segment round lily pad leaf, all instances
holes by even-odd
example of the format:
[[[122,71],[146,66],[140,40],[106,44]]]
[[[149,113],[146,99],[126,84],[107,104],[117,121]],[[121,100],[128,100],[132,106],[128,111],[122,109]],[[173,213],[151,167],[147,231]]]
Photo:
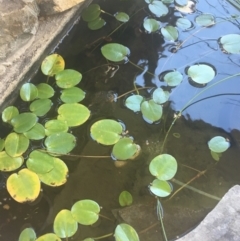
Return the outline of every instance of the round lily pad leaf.
[[[12,171],[16,170],[17,169],[22,166],[24,160],[22,156],[20,157],[12,157],[8,155],[5,151],[1,151],[3,152],[0,152],[0,170],[5,172]]]
[[[168,7],[164,4],[163,3],[163,2],[157,0],[153,0],[148,6],[149,10],[155,15],[158,17],[161,17],[167,15],[169,10],[168,11]]]
[[[127,191],[123,191],[119,196],[119,202],[122,207],[126,206],[130,206],[132,204],[133,200],[131,193],[130,193]]]
[[[61,55],[56,54],[52,54],[52,55],[47,56],[43,61],[41,65],[41,69],[43,73],[44,74],[49,76],[53,76],[59,72],[65,69],[65,64],[64,60]]]
[[[65,121],[69,127],[72,127],[81,125],[87,121],[90,116],[90,112],[88,108],[81,104],[75,103],[72,103],[68,104],[64,104],[60,106],[58,110],[58,114],[59,114],[57,118],[59,120]]]
[[[186,18],[178,18],[176,24],[176,26],[183,30],[184,31],[190,29],[192,26],[192,22]]]
[[[220,43],[222,47],[227,53],[236,54],[240,54],[240,43],[239,45],[240,39],[240,34],[227,34],[229,35],[224,35],[224,36],[220,38]]]
[[[176,41],[178,38],[178,32],[176,28],[172,26],[165,26],[167,27],[161,28],[161,32],[164,37],[167,41]]]
[[[217,153],[221,153],[225,151],[230,147],[230,144],[229,140],[228,140],[221,136],[217,136],[213,138],[208,142],[208,146],[210,150]]]
[[[157,104],[162,104],[166,102],[167,101],[168,101],[170,94],[168,91],[164,91],[162,88],[158,88],[156,89],[155,89],[152,95],[153,101]]]
[[[37,237],[36,238],[36,234],[33,228],[25,228],[21,233],[19,237],[18,241],[35,241]]]
[[[164,74],[164,83],[165,81],[168,85],[173,87],[178,85],[182,82],[183,78],[183,75],[178,71],[170,71],[172,72],[168,72],[165,76]]]
[[[103,27],[106,23],[106,21],[100,17],[98,17],[98,18],[92,21],[88,22],[88,28],[92,30],[97,30]]]
[[[133,144],[133,140],[127,137],[125,137],[121,139],[114,145],[112,152],[112,156],[113,155],[115,159],[120,160],[125,160],[133,158],[136,153],[138,152],[139,148],[139,146],[134,143]]]
[[[45,234],[36,239],[35,241],[61,241],[61,240],[56,234],[50,233],[46,233],[48,234]]]
[[[159,197],[166,197],[170,195],[172,191],[172,186],[166,181],[161,180],[157,179],[155,179],[150,185],[150,189],[152,193]]]
[[[132,95],[128,97],[125,102],[126,107],[135,112],[136,112],[140,111],[140,107],[142,102],[144,99],[144,97],[140,95]]]
[[[160,27],[160,23],[154,19],[149,18],[149,19],[144,20],[144,21],[143,25],[146,31],[150,33],[158,31]]]
[[[181,6],[179,5],[175,6],[176,10],[177,10],[183,13],[187,13],[190,14],[194,12],[195,11],[195,7],[196,3],[193,1],[188,0],[186,5],[185,6]],[[183,0],[183,2],[185,1],[187,0]]]
[[[55,77],[56,81],[56,84],[61,88],[65,89],[70,88],[76,85],[80,82],[82,78],[82,74],[79,72],[75,70],[69,69],[67,69],[57,73]]]
[[[5,145],[5,141],[4,140],[0,138],[0,151],[2,151],[3,150]]]
[[[26,83],[21,87],[20,92],[20,96],[23,101],[31,101],[37,98],[38,94],[38,90],[36,86],[34,84],[30,83]]]
[[[145,120],[150,123],[156,122],[157,121],[161,119],[162,115],[162,106],[155,103],[154,100],[150,99],[152,100],[142,102],[141,106],[141,110],[144,120]]]
[[[137,233],[133,227],[127,224],[123,223],[118,225],[117,226],[114,233],[115,239],[117,241],[138,241],[140,240]]]
[[[92,4],[90,5],[85,9],[84,10],[82,13],[82,17],[84,21],[89,22],[94,20],[99,17],[100,13],[101,13],[101,9],[99,5],[97,4]]]
[[[197,64],[195,65],[191,65],[193,66],[189,67],[187,73],[190,78],[195,82],[199,84],[205,84],[211,81],[215,76],[215,72],[213,68],[211,66],[203,64]]]
[[[82,200],[77,202],[72,206],[71,211],[71,212],[74,218],[78,222],[83,225],[91,225],[95,223],[98,219],[99,218],[100,206],[95,201],[89,200]]]
[[[44,138],[45,136],[45,130],[43,126],[39,123],[36,123],[34,127],[28,131],[24,133],[23,133],[28,139],[33,140],[40,140]]]
[[[117,62],[122,61],[127,59],[130,52],[129,48],[126,47],[120,44],[116,43],[111,43],[104,45],[101,49],[101,51],[104,57],[109,60],[115,62]]]
[[[41,117],[48,113],[48,112],[51,108],[52,104],[52,101],[49,99],[39,99],[34,101],[33,101],[30,106],[30,110],[35,114],[40,117]]]
[[[47,185],[55,187],[58,186],[60,186],[66,183],[67,181],[68,172],[68,168],[64,162],[60,159],[58,158],[54,158],[54,168],[49,172],[43,174],[37,173],[41,181]]]
[[[177,171],[177,163],[176,159],[172,156],[168,154],[163,154],[156,156],[151,162],[149,166],[150,173],[154,176],[158,178],[160,180],[169,180],[172,178],[173,178]]]
[[[211,14],[202,14],[198,16],[197,16],[195,20],[197,24],[203,27],[207,27],[212,25],[215,24],[215,17]]]
[[[46,138],[44,143],[47,148],[48,151],[54,154],[66,154],[68,153],[75,147],[76,143],[76,139],[72,134],[68,133],[61,132],[61,133],[52,134]]]
[[[117,20],[121,22],[128,22],[129,20],[129,15],[123,12],[119,12],[114,15]]]
[[[57,215],[54,220],[53,229],[54,227],[54,233],[56,233],[58,237],[63,238],[69,238],[73,236],[76,232],[78,228],[78,224],[76,220],[73,217],[70,211],[65,209],[62,209]]]
[[[6,137],[5,142],[5,150],[9,156],[13,157],[17,157],[20,156],[28,149],[29,145],[29,139],[22,134],[12,133],[11,133]]]
[[[49,85],[45,83],[41,83],[36,86],[38,91],[38,96],[36,96],[40,99],[47,99],[52,97],[53,95],[54,97],[54,89]]]
[[[90,131],[91,135],[92,138],[99,143],[105,145],[112,145],[118,142],[121,137],[121,133],[123,132],[123,128],[121,124],[119,122],[112,120],[108,119],[104,119],[94,123],[91,127]]]
[[[84,91],[77,87],[71,87],[73,88],[65,89],[63,90],[61,95],[60,98],[63,102],[68,103],[75,103],[79,102],[85,98],[85,94],[86,94]]]
[[[38,119],[36,115],[32,113],[26,112],[27,113],[22,113],[18,115],[11,119],[11,123],[13,127],[15,132],[22,133],[29,131],[37,122]]]
[[[188,2],[188,0],[175,0],[175,3],[180,6],[186,6]]]
[[[3,112],[2,113],[2,118],[3,122],[11,122],[12,118],[16,117],[19,113],[18,109],[17,108],[13,106],[8,106],[10,107],[5,108]]]
[[[68,126],[66,121],[58,120],[51,120],[45,123],[45,133],[48,137],[49,136],[53,134],[63,132],[67,132],[68,130]]]
[[[21,203],[28,202],[33,202],[38,196],[40,192],[40,181],[37,175],[33,172],[25,168],[25,169],[20,170],[17,175],[17,173],[11,174],[7,180],[7,189],[12,198],[16,201]]]
[[[55,158],[46,153],[39,151],[35,150],[33,151],[32,151],[30,155],[26,162],[28,169],[38,174],[43,174],[51,171],[54,167],[54,160]]]

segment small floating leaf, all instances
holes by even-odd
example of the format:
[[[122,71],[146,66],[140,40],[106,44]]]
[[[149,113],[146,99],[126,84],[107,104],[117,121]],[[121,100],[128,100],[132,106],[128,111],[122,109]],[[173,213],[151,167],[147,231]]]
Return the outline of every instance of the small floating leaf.
[[[8,155],[5,151],[1,151],[3,152],[0,152],[0,170],[3,171],[7,172],[9,171],[13,171],[17,169],[22,166],[24,160],[22,156],[20,157],[12,157]]]
[[[150,19],[151,18],[144,20],[144,21],[143,25],[146,31],[150,33],[158,31],[160,27],[160,23],[154,19]]]
[[[230,147],[230,144],[229,140],[228,140],[221,136],[217,136],[213,138],[208,142],[208,146],[210,150],[217,153],[221,153],[225,151]]]
[[[106,23],[106,21],[100,17],[98,17],[98,18],[92,21],[88,22],[88,28],[92,30],[97,30],[103,27]]]
[[[164,79],[163,77],[164,80],[168,85],[173,87],[178,85],[182,82],[183,78],[183,75],[178,71],[170,71],[172,72],[168,72],[165,76],[164,74]]]
[[[40,140],[44,138],[45,136],[45,130],[43,126],[39,123],[36,123],[35,126],[28,131],[24,133],[23,133],[28,139],[33,140]]]
[[[172,26],[165,26],[167,27],[161,28],[161,32],[164,37],[167,41],[176,41],[178,38],[178,32],[176,28]]]
[[[114,15],[117,20],[121,22],[128,22],[129,20],[129,15],[123,12],[118,12],[118,13]]]
[[[119,202],[122,207],[129,206],[132,204],[133,200],[131,193],[130,193],[127,191],[123,191],[119,196]]]
[[[0,138],[0,150],[1,152],[4,148],[5,142],[4,140]]]
[[[63,132],[67,132],[68,130],[68,126],[66,122],[67,121],[57,120],[51,120],[45,123],[45,132],[47,136],[49,136],[53,134]]]
[[[46,233],[48,234],[45,234],[36,239],[35,241],[61,241],[61,240],[56,234],[50,233]]]
[[[127,224],[123,223],[118,225],[117,226],[115,230],[114,234],[116,241],[139,241],[139,238],[137,233],[133,227]]]
[[[82,241],[93,241],[95,240],[91,238],[87,238]]]
[[[188,2],[188,0],[175,0],[176,4],[178,4],[180,6],[186,6]]]
[[[234,54],[240,54],[240,35],[238,34],[227,34],[229,35],[224,35],[224,36],[220,38],[220,42],[224,50],[229,53]]]
[[[92,4],[90,5],[85,9],[84,10],[82,13],[82,17],[84,21],[89,22],[94,20],[99,17],[100,13],[101,13],[101,9],[99,5],[97,4]]]
[[[68,103],[75,103],[79,102],[85,98],[85,94],[86,94],[84,91],[77,87],[71,87],[73,88],[65,89],[63,90],[61,95],[60,98],[63,102]]]
[[[170,184],[166,181],[161,180],[157,179],[156,179],[151,183],[150,188],[151,192],[157,196],[160,197],[165,197],[170,195],[172,191],[172,188]]]
[[[162,88],[158,88],[156,89],[155,89],[152,95],[153,101],[157,104],[162,104],[166,102],[167,101],[168,101],[170,94],[168,91],[164,91]]]
[[[85,225],[91,225],[95,223],[98,220],[99,216],[100,209],[99,205],[95,201],[89,200],[82,200],[77,202],[72,206],[71,211],[71,212],[75,220],[77,220],[80,224]]]
[[[38,95],[38,92],[37,88],[34,84],[30,83],[26,83],[21,87],[20,92],[20,96],[23,101],[31,101],[35,99]]]
[[[168,7],[160,1],[156,0],[153,0],[148,6],[150,11],[158,17],[160,17],[164,16],[168,14]]]
[[[36,96],[40,99],[46,99],[51,98],[54,94],[54,89],[49,85],[45,83],[40,83],[40,84],[36,86],[38,91],[38,96]]]
[[[136,112],[140,111],[140,107],[143,100],[144,100],[143,96],[139,95],[132,95],[128,97],[125,102],[126,107],[135,112]]]
[[[189,13],[189,14],[194,12],[195,11],[195,7],[196,3],[192,1],[188,0],[187,3],[187,5],[183,6],[175,6],[175,8],[179,11],[183,13]],[[186,0],[182,0],[184,1]]]
[[[36,234],[33,228],[25,228],[21,233],[19,237],[18,241],[35,241],[37,237],[36,238]]]
[[[56,54],[53,54],[48,56],[43,60],[41,67],[41,71],[42,69],[43,74],[50,76],[54,76],[57,73],[65,69],[65,64],[64,60],[60,55]]]
[[[2,118],[3,122],[11,122],[12,118],[16,117],[19,113],[18,109],[17,108],[13,106],[8,106],[10,107],[5,108],[3,112],[2,113]]]
[[[150,99],[152,100],[142,102],[141,107],[141,111],[144,118],[151,123],[155,122],[161,119],[162,115],[162,106],[155,103],[154,100]]]
[[[213,15],[211,14],[202,14],[198,16],[197,16],[195,20],[197,24],[203,27],[207,27],[212,25],[215,24],[215,19]]]
[[[40,99],[33,101],[30,106],[31,107],[29,107],[32,112],[38,116],[41,117],[48,113],[48,112],[51,108],[52,104],[52,101],[49,99]]]
[[[192,22],[186,18],[178,18],[176,23],[177,27],[181,28],[183,31],[188,30],[190,27],[191,29],[192,23]]]

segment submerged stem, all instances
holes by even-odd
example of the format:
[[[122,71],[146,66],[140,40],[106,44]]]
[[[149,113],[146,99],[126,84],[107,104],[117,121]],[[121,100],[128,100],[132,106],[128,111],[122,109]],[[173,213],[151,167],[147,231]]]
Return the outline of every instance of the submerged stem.
[[[99,216],[113,222],[115,221],[111,219],[106,216],[105,216],[101,214],[99,214]]]
[[[117,97],[117,99],[119,99],[123,97],[128,94],[132,93],[132,92],[136,91],[136,89],[132,89],[134,90],[131,90]],[[154,87],[140,87],[142,88],[137,88],[138,92],[140,90],[152,88]]]
[[[142,68],[129,60],[129,63],[136,67],[137,68],[143,71],[144,71],[146,70]],[[145,72],[151,75],[151,76],[155,77],[157,76],[152,73],[148,71]]]
[[[97,240],[103,239],[104,238],[109,237],[113,235],[113,233],[111,233],[101,236],[92,238],[92,239]]]
[[[163,234],[165,241],[168,241],[165,230],[163,220],[161,206],[161,204],[158,197],[157,199],[157,210],[158,218],[160,221],[163,233]]]

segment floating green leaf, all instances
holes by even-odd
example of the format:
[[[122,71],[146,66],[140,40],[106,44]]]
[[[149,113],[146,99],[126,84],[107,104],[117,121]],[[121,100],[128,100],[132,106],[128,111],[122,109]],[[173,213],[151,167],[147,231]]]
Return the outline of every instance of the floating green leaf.
[[[104,57],[109,60],[115,62],[123,61],[123,60],[127,59],[128,55],[130,54],[130,50],[126,47],[120,44],[116,43],[111,43],[104,45],[101,49],[101,51]]]
[[[150,188],[151,192],[157,196],[160,197],[164,197],[168,196],[172,192],[172,188],[170,184],[166,181],[161,180],[157,179],[156,179],[151,183]]]
[[[52,54],[52,55],[47,56],[43,61],[41,65],[41,69],[43,73],[44,74],[49,76],[53,76],[59,72],[65,69],[65,64],[64,60],[60,55],[56,54]]]
[[[49,99],[39,99],[34,101],[33,101],[30,106],[30,110],[35,114],[40,117],[45,115],[51,108],[52,104],[52,101]]]
[[[99,17],[100,13],[101,13],[101,9],[99,5],[97,4],[92,4],[90,5],[85,9],[84,10],[82,13],[82,17],[84,21],[89,22],[94,20]]]
[[[10,107],[5,108],[3,112],[2,113],[2,118],[3,122],[11,122],[12,118],[16,117],[19,113],[18,109],[17,108],[13,106],[8,106]]]
[[[122,125],[116,121],[108,119],[104,119],[96,122],[92,125],[90,130],[92,138],[98,142],[98,143],[106,145],[112,145],[118,142],[121,137],[121,134],[123,131]]]
[[[176,41],[178,38],[178,32],[176,28],[172,26],[165,26],[167,27],[161,28],[161,32],[164,37],[167,41]]]
[[[203,64],[198,64],[190,66],[187,72],[188,76],[195,82],[199,84],[205,84],[211,81],[215,76],[215,72],[213,68],[211,66]]]
[[[224,138],[225,137],[219,136],[217,136],[213,138],[208,142],[208,146],[210,150],[217,153],[221,153],[225,151],[230,147],[230,143],[229,140]]]
[[[95,240],[91,238],[87,238],[82,241],[93,241]]]
[[[153,0],[148,6],[150,11],[155,15],[158,17],[160,17],[164,16],[168,14],[168,7],[164,4],[163,3],[163,2],[157,0]]]
[[[127,191],[123,191],[119,196],[119,203],[122,207],[126,206],[130,206],[132,204],[133,200],[131,193],[130,193]]]
[[[149,19],[144,20],[143,27],[144,25],[145,30],[149,32],[150,33],[158,31],[160,27],[160,23],[154,19],[149,18]]]
[[[177,164],[176,159],[172,156],[168,154],[163,154],[156,156],[151,162],[149,166],[150,173],[154,176],[158,178],[160,180],[169,180],[172,178],[173,178],[177,171]]]
[[[29,139],[22,134],[12,133],[11,133],[6,137],[5,144],[5,149],[8,155],[12,157],[16,157],[20,156],[28,149],[29,143]]]
[[[72,103],[68,104],[64,104],[60,106],[58,110],[58,114],[59,114],[57,118],[59,120],[65,121],[69,127],[77,126],[81,125],[87,121],[90,115],[90,112],[88,108],[83,105],[76,103]]]
[[[19,237],[18,241],[35,241],[37,237],[36,238],[36,234],[33,228],[25,228],[21,233]]]
[[[176,10],[177,10],[183,13],[187,13],[189,14],[194,12],[195,11],[195,7],[196,3],[192,1],[188,0],[187,3],[188,4],[184,6],[180,6],[180,5],[175,6]],[[184,2],[185,1],[187,0],[183,0],[183,4]]]
[[[135,112],[136,112],[140,111],[140,107],[143,100],[144,100],[143,96],[139,95],[132,95],[128,97],[125,102],[126,107]]]
[[[121,22],[128,22],[129,20],[129,15],[123,12],[119,12],[114,15],[117,20]]]
[[[85,225],[91,225],[95,223],[98,220],[99,216],[100,208],[98,204],[94,201],[90,200],[82,200],[77,202],[72,206],[71,211],[71,212],[75,220],[77,220],[80,224]]]
[[[75,103],[79,102],[85,98],[85,94],[86,94],[84,91],[77,87],[71,87],[73,88],[65,89],[63,90],[61,95],[60,98],[63,102],[68,103]]]
[[[4,149],[5,141],[4,140],[0,138],[0,152]]]
[[[177,27],[181,28],[183,31],[190,29],[192,26],[192,22],[186,18],[178,18],[176,23]]]
[[[68,126],[66,121],[58,120],[51,120],[45,123],[45,132],[47,136],[49,136],[53,134],[63,132],[67,132],[68,130]]]
[[[22,203],[27,202],[31,202],[35,200],[38,196],[40,192],[40,181],[37,175],[33,172],[25,168],[25,169],[20,170],[17,175],[17,173],[11,174],[7,180],[7,189],[12,198],[18,202]]]
[[[23,101],[30,101],[35,100],[38,95],[38,90],[36,86],[34,84],[30,83],[26,83],[21,87],[20,92],[20,96]]]
[[[168,85],[173,87],[178,85],[182,82],[183,78],[183,75],[178,71],[170,71],[172,72],[168,72],[165,76],[164,74],[164,79],[163,77],[164,80]]]
[[[61,241],[61,240],[56,234],[50,233],[46,233],[48,234],[45,234],[36,239],[35,241]]]
[[[58,237],[63,238],[69,238],[73,236],[77,231],[78,227],[78,225],[77,221],[73,218],[72,214],[69,210],[63,209],[57,215],[54,220],[53,229],[54,227],[54,233],[56,233]]]
[[[165,4],[170,4],[174,2],[174,0],[163,0],[161,1]]]
[[[36,123],[35,126],[28,131],[24,133],[23,133],[28,139],[35,140],[40,140],[44,138],[45,136],[45,130],[43,126],[39,123]]]
[[[152,123],[157,121],[161,119],[162,115],[162,106],[155,103],[154,100],[150,99],[152,100],[142,102],[141,106],[141,110],[143,117],[147,122]]]
[[[139,241],[139,238],[137,233],[133,227],[127,224],[123,223],[118,225],[117,226],[115,230],[114,234],[116,241]]]
[[[49,85],[45,83],[41,83],[36,86],[38,91],[38,96],[36,96],[40,99],[46,99],[51,98],[54,94],[54,89]]]
[[[22,166],[24,160],[23,157],[12,157],[8,155],[5,151],[1,151],[3,152],[0,152],[0,170],[3,171],[7,172],[9,171],[13,171],[17,169]]]
[[[197,24],[203,27],[207,27],[212,25],[215,24],[215,19],[213,15],[211,14],[202,14],[198,16],[197,16],[195,20]]]
[[[92,21],[88,22],[88,28],[92,30],[97,30],[103,27],[106,23],[106,21],[100,17],[98,17],[98,18]]]
[[[220,38],[220,43],[222,47],[227,53],[236,54],[240,54],[240,35],[238,34],[227,34],[229,35],[224,35],[224,36]]]
[[[188,0],[175,0],[176,4],[178,4],[180,6],[186,6],[188,2]]]
[[[168,101],[170,94],[168,91],[164,91],[162,88],[158,88],[156,89],[155,89],[152,95],[153,101],[157,104],[162,104],[166,102],[167,101]]]

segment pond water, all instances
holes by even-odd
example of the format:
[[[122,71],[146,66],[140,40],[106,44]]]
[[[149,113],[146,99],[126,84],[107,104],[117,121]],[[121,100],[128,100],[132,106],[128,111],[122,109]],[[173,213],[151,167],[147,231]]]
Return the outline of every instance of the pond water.
[[[92,226],[80,226],[74,237],[68,240],[82,240],[88,237],[98,237],[113,232],[118,222],[128,222],[136,229],[141,240],[163,240],[160,223],[157,219],[155,197],[149,193],[148,186],[154,179],[148,170],[150,161],[162,152],[163,141],[175,115],[184,108],[182,114],[176,121],[168,135],[163,151],[175,157],[178,163],[178,170],[175,179],[187,184],[192,179],[195,179],[189,185],[198,190],[193,191],[185,188],[169,199],[161,199],[164,213],[164,222],[167,235],[170,240],[182,235],[198,224],[211,209],[215,207],[218,201],[201,194],[197,191],[199,190],[220,198],[234,185],[240,183],[239,169],[240,135],[239,109],[240,103],[240,90],[239,76],[231,78],[205,91],[190,103],[188,102],[211,84],[240,72],[240,55],[223,53],[217,41],[221,37],[228,34],[239,34],[240,22],[236,19],[226,20],[238,14],[237,10],[227,2],[218,0],[196,2],[196,9],[192,14],[181,13],[174,9],[174,4],[170,5],[168,15],[158,19],[163,25],[174,24],[178,18],[184,16],[192,22],[194,27],[187,31],[179,31],[178,42],[165,41],[160,33],[145,33],[142,23],[145,18],[152,16],[144,1],[105,0],[94,1],[99,4],[103,10],[112,14],[123,11],[133,16],[130,21],[109,37],[106,37],[120,24],[105,13],[103,17],[107,23],[102,29],[95,31],[88,30],[87,23],[81,20],[59,46],[54,51],[64,57],[67,68],[75,69],[82,73],[83,77],[79,87],[86,92],[86,97],[81,103],[90,109],[91,115],[88,121],[79,127],[71,128],[71,133],[77,137],[77,145],[71,153],[75,155],[96,156],[96,158],[66,156],[62,157],[70,170],[66,185],[55,188],[42,184],[42,196],[32,204],[20,204],[14,201],[7,192],[5,186],[6,180],[11,173],[1,173],[0,215],[0,240],[16,241],[23,227],[32,226],[39,235],[53,231],[52,224],[57,213],[63,209],[70,209],[74,202],[84,199],[92,199],[102,207],[101,214],[110,218],[112,221],[102,218]],[[114,162],[110,157],[100,158],[111,154],[112,147],[98,144],[91,137],[89,133],[91,125],[97,121],[105,118],[120,120],[124,125],[136,143],[141,146],[141,153],[135,160],[122,167],[116,167]],[[141,113],[135,113],[125,107],[124,101],[128,95],[115,101],[110,98],[113,93],[120,96],[134,89],[134,80],[137,87],[161,87],[170,92],[170,100],[163,105],[163,116],[160,122],[149,124],[142,117]],[[101,53],[100,48],[108,42],[120,43],[129,48],[131,52],[129,59],[141,67],[143,71],[128,63],[108,63]],[[194,85],[186,75],[187,68],[200,62],[214,67],[216,75],[213,81],[205,86]],[[211,156],[207,142],[215,136],[222,136],[230,141],[230,146],[217,163]],[[177,69],[185,77],[178,87],[170,87],[158,77],[166,71]],[[60,91],[51,77],[48,82],[56,89],[53,105],[48,115],[41,118],[39,122],[43,124],[57,115],[56,111],[61,102],[59,98]],[[197,25],[195,18],[203,13],[211,13],[219,23],[213,26],[203,28]],[[133,206],[121,210],[118,200],[119,194],[126,189],[133,195]],[[28,111],[28,105],[19,98],[15,104],[21,112]],[[31,80],[35,83],[44,82],[48,79],[40,72]],[[12,129],[1,123],[1,138],[5,138]],[[152,88],[140,90],[140,94],[149,99]],[[34,141],[31,146],[31,150],[43,146],[43,141]],[[176,182],[172,182],[174,192],[180,187]],[[177,52],[173,54],[173,50],[186,40]],[[199,172],[206,170],[205,174],[198,177]],[[102,240],[115,240],[112,236]],[[149,75],[147,70],[156,76]],[[29,151],[23,157],[28,157]]]

